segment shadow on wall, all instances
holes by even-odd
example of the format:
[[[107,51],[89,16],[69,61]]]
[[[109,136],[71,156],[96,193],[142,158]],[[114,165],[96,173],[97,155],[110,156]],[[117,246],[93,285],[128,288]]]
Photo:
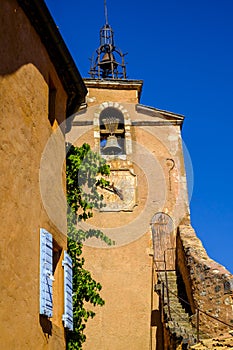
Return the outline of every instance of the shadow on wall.
[[[48,335],[48,336],[52,336],[52,323],[48,318],[48,317],[43,315],[39,315],[39,321],[42,329],[44,333]]]
[[[156,332],[156,349],[159,350],[163,350],[163,326],[161,320],[161,315],[159,310],[152,310],[151,317],[151,327],[157,327]]]
[[[55,105],[56,94],[56,90],[55,86],[56,82],[51,80],[50,71],[54,79],[55,76],[55,71],[52,67],[53,63],[49,64],[51,60],[47,47],[52,47],[52,44],[44,46],[38,34],[29,21],[22,9],[16,1],[10,5],[4,0],[1,4],[1,12],[5,14],[1,16],[1,32],[6,34],[1,36],[0,41],[1,49],[0,72],[0,77],[14,76],[15,73],[20,71],[23,68],[27,67],[28,73],[24,73],[25,80],[20,81],[20,74],[11,80],[8,89],[12,89],[16,86],[20,86],[24,88],[26,92],[36,86],[37,82],[37,76],[34,72],[38,71],[48,85],[48,118],[52,127],[56,119],[58,124],[62,123],[64,119],[64,115],[58,109],[57,102]],[[41,25],[44,31],[46,30],[45,25]],[[28,86],[26,81],[31,83]]]
[[[2,76],[11,74],[17,71],[21,67],[30,63],[39,69],[42,75],[44,75],[42,66],[47,54],[41,50],[42,45],[35,45],[36,42],[40,43],[36,32],[32,30],[30,22],[26,18],[25,14],[19,5],[15,3],[15,8],[12,12],[12,6],[8,6],[7,2],[3,2],[1,10],[4,15],[1,19],[1,31],[8,34],[1,36],[1,47],[2,49],[0,65],[0,75]]]

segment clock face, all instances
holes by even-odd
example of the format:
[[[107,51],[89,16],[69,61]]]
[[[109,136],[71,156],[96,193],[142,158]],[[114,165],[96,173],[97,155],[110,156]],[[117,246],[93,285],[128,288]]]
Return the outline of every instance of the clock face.
[[[108,179],[110,185],[106,188],[101,189],[101,193],[104,198],[103,203],[104,201],[104,206],[101,211],[107,212],[116,211],[132,211],[136,204],[136,175],[132,173],[128,168],[123,170],[112,170]]]

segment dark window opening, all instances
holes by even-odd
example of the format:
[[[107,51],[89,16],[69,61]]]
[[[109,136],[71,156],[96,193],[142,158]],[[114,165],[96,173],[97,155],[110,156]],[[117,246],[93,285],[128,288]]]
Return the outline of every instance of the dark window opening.
[[[56,93],[57,91],[51,79],[49,79],[49,89],[48,112],[48,118],[50,122],[51,126],[53,126],[56,118],[55,116],[56,110]]]
[[[124,117],[121,111],[116,108],[112,107],[108,107],[100,113],[100,150],[101,154],[106,155],[118,155],[125,154],[125,134],[124,121]]]
[[[60,258],[62,251],[61,247],[57,244],[55,240],[53,240],[53,275],[55,274],[56,268]]]

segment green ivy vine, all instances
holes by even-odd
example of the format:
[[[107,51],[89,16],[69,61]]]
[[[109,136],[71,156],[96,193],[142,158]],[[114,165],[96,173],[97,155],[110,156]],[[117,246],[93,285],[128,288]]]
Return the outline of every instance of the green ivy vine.
[[[83,241],[93,236],[102,240],[108,245],[115,244],[100,230],[91,230],[85,231],[76,229],[78,222],[84,220],[84,221],[93,216],[93,209],[103,207],[102,197],[98,192],[98,187],[103,187],[110,184],[101,176],[110,174],[109,167],[101,156],[91,150],[89,144],[84,144],[79,148],[67,143],[66,172],[67,198],[68,208],[67,218],[68,232],[68,252],[72,259],[73,263],[73,313],[74,331],[67,331],[66,338],[67,350],[80,350],[86,339],[84,332],[87,320],[95,316],[95,312],[87,309],[87,302],[94,306],[98,305],[100,306],[104,305],[104,301],[100,295],[101,285],[93,279],[89,271],[84,268],[85,259],[82,255]]]

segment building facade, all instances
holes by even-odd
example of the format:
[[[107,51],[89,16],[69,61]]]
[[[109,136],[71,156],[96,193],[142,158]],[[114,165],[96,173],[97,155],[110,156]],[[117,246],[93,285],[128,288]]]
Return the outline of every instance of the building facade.
[[[88,91],[86,103],[74,119],[72,128],[68,136],[69,141],[79,146],[86,142],[105,158],[110,167],[109,185],[101,190],[104,205],[94,213],[94,217],[81,225],[82,229],[101,229],[115,244],[107,248],[100,240],[93,238],[86,241],[84,252],[86,266],[103,286],[102,295],[105,300],[105,306],[97,310],[96,317],[87,324],[85,349],[145,350],[150,349],[185,349],[197,344],[200,340],[230,331],[233,320],[232,309],[232,276],[226,269],[209,258],[191,226],[181,132],[184,116],[140,104],[142,81],[127,79],[123,55],[115,46],[112,29],[107,20],[100,32],[100,45],[93,60],[90,72],[91,78],[84,80]]]
[[[64,166],[65,154],[65,131],[69,128],[68,117],[79,109],[80,104],[85,100],[86,89],[78,71],[44,2],[45,1],[2,0],[1,5],[1,37],[0,83],[1,115],[0,127],[1,139],[1,181],[0,185],[1,201],[1,245],[1,273],[0,282],[1,294],[0,319],[1,325],[0,344],[5,349],[65,349],[65,328],[70,326],[66,317],[65,272],[69,263],[64,255],[67,247],[66,223],[65,172]]]

